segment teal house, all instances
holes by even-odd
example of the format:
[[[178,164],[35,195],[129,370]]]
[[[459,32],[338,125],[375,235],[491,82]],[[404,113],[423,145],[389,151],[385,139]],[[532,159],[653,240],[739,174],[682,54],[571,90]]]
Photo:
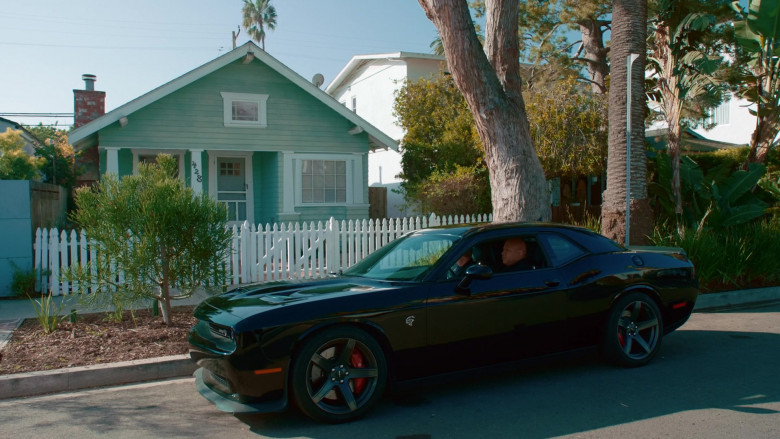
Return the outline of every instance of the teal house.
[[[179,177],[197,193],[206,193],[227,206],[231,222],[257,224],[325,220],[334,216],[337,220],[368,218],[368,153],[380,149],[399,150],[396,142],[320,89],[321,77],[308,81],[269,55],[252,42],[247,43],[109,112],[104,114],[105,92],[94,90],[94,75],[84,75],[86,90],[74,90],[76,124],[68,139],[76,149],[84,152],[85,184],[96,181],[104,172],[122,176],[137,173],[139,163],[153,161],[159,153],[171,154],[179,161]]]

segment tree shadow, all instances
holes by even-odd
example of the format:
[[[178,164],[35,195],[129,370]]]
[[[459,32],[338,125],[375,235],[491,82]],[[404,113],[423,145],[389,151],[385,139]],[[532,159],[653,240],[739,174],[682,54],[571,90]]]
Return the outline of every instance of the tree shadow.
[[[236,416],[256,433],[273,437],[311,437],[322,438],[365,437],[367,431],[374,437],[466,437],[474,432],[477,423],[482,437],[503,437],[509,432],[522,432],[523,438],[539,438],[571,434],[693,410],[720,409],[760,415],[778,415],[777,411],[756,406],[780,401],[780,382],[777,375],[777,366],[780,362],[780,335],[766,333],[681,330],[667,336],[658,357],[648,366],[632,369],[617,368],[604,363],[594,354],[552,359],[535,365],[517,368],[512,371],[479,376],[438,379],[410,390],[387,395],[376,408],[361,420],[337,426],[328,426],[311,421],[294,411],[281,414]]]

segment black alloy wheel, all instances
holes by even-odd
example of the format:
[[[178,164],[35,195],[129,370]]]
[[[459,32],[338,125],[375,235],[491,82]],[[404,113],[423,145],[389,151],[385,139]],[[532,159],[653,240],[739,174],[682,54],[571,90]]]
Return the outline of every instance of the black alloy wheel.
[[[658,307],[652,299],[643,293],[630,293],[617,301],[610,311],[602,344],[602,350],[607,359],[615,364],[627,367],[634,367],[641,366],[647,363],[656,355],[660,348],[663,335],[663,323],[661,314]]]
[[[293,397],[298,407],[309,417],[322,421],[334,423],[349,421],[364,415],[381,396],[385,388],[387,377],[386,361],[382,348],[369,334],[355,327],[345,326],[328,329],[317,334],[306,342],[299,351],[294,360],[291,381]]]

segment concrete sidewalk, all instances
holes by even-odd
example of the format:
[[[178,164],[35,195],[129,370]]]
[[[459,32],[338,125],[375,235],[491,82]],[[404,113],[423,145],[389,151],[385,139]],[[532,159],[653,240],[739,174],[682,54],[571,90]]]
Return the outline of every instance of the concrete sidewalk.
[[[0,375],[0,399],[31,396],[89,388],[118,385],[192,375],[196,367],[187,355],[181,355],[143,360],[19,374]],[[780,287],[765,288],[699,295],[694,312],[711,312],[780,301]],[[28,299],[22,300],[0,300],[0,352],[13,332],[24,319],[36,317],[35,309]],[[63,313],[75,309],[80,313],[102,311],[82,308],[70,298],[54,298],[59,301],[64,300]],[[203,293],[175,303],[177,305],[197,304],[207,296]]]

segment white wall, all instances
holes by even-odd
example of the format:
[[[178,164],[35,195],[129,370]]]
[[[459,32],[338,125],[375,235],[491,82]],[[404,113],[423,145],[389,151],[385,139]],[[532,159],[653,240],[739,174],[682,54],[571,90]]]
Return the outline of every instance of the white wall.
[[[416,80],[422,77],[427,77],[443,68],[443,61],[435,59],[405,58],[397,59],[380,58],[378,59],[366,60],[365,64],[352,73],[348,82],[333,93],[335,99],[352,109],[353,98],[356,98],[356,113],[393,139],[400,142],[405,132],[397,123],[393,111],[396,91],[402,86],[404,79]],[[401,171],[401,154],[392,150],[371,152],[369,156],[368,182],[369,186],[388,186],[387,217],[402,217],[415,214],[401,211],[398,206],[403,205],[403,195],[392,191],[399,188],[399,184],[402,180],[397,177]]]
[[[702,128],[693,129],[695,132],[707,138],[712,140],[737,144],[749,144],[752,135],[755,128],[756,118],[749,113],[749,102],[735,98],[723,104],[727,109],[728,119],[727,123],[719,124],[709,130]]]

